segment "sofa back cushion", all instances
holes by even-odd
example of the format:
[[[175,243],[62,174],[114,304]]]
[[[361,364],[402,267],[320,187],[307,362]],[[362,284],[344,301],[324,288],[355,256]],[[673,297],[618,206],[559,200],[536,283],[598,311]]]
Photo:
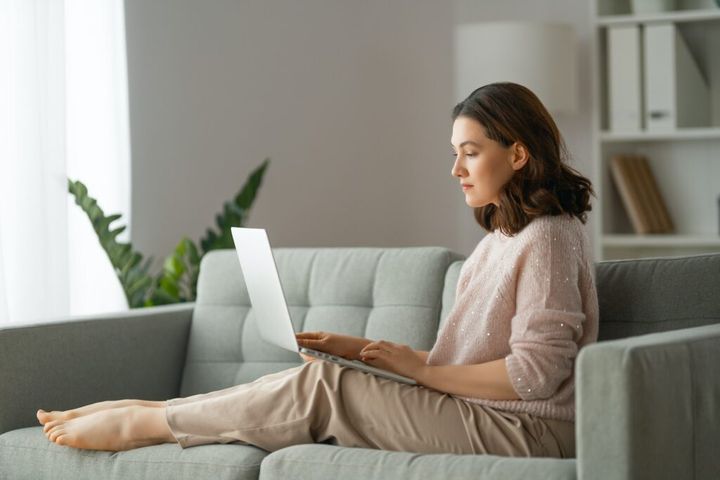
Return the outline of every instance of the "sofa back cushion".
[[[449,313],[452,309],[455,303],[457,286],[461,269],[466,260],[467,259],[460,259],[455,261],[449,266],[445,275],[445,281],[443,293],[441,314],[438,329],[443,325]]]
[[[594,263],[599,306],[599,341],[663,331],[686,328],[720,322],[720,253],[698,255],[603,261]],[[447,269],[440,325],[454,305],[456,288],[463,261],[456,261]]]
[[[296,331],[329,331],[408,344],[414,349],[429,350],[435,341],[442,304],[443,291],[448,266],[462,256],[442,247],[416,247],[394,248],[355,247],[351,248],[274,248],[273,252],[291,317]],[[260,338],[254,314],[235,250],[216,250],[203,256],[198,283],[198,291],[189,340],[187,357],[181,389],[181,397],[252,381],[262,375],[299,365],[301,360],[298,354],[273,346]]]
[[[637,335],[698,326],[720,322],[720,253],[696,255],[608,261],[597,262],[595,266],[599,306],[599,340],[607,340]]]

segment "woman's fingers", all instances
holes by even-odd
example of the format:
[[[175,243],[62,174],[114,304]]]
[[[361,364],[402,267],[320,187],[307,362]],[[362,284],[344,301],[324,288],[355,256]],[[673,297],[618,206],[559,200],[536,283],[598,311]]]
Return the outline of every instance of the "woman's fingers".
[[[387,352],[380,350],[373,350],[365,354],[360,356],[360,360],[372,366],[383,368],[388,368],[388,361],[389,361]]]
[[[315,332],[312,331],[308,332],[302,332],[296,333],[296,338],[301,339],[319,339],[323,337],[324,336],[324,332]]]
[[[384,352],[377,350],[371,350],[360,355],[361,361],[374,360],[380,357]]]
[[[317,347],[323,344],[325,340],[323,332],[301,332],[296,334],[296,339],[299,345],[309,347]]]
[[[299,354],[303,359],[306,362],[308,362],[316,360],[316,358],[300,353]]]
[[[360,352],[360,354],[373,351],[384,351],[389,353],[395,348],[395,344],[391,342],[381,340],[379,341],[373,342],[365,346]]]
[[[361,358],[378,358],[384,355],[389,355],[392,353],[390,350],[379,348],[374,348],[362,351],[359,354]]]
[[[381,341],[375,341],[366,345],[361,351],[367,351],[380,349],[381,345],[385,342]]]
[[[373,356],[379,354],[381,351],[378,349],[368,349],[370,350],[361,351],[360,354],[362,356]]]

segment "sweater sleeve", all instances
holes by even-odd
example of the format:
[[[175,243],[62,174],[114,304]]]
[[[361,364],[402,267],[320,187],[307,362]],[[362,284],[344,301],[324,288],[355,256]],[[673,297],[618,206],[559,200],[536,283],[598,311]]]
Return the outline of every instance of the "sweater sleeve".
[[[571,231],[549,227],[538,232],[518,255],[516,267],[515,312],[511,321],[511,332],[509,343],[511,354],[505,357],[506,367],[513,386],[521,400],[536,400],[549,398],[554,394],[564,380],[573,374],[574,360],[578,352],[578,341],[582,336],[584,317],[580,287],[580,257],[578,250],[582,247],[573,238]]]

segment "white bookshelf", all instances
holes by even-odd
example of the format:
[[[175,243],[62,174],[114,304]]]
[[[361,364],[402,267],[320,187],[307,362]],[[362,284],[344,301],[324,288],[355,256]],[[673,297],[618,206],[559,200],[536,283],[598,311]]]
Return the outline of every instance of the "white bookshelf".
[[[697,9],[699,10],[680,11],[652,14],[637,14],[603,15],[598,17],[597,24],[602,26],[641,23],[645,24],[672,21],[675,23],[690,22],[703,22],[716,20],[720,19],[720,9]]]
[[[593,0],[592,14],[593,36],[593,159],[597,199],[593,199],[595,215],[595,256],[597,260],[694,254],[720,251],[720,213],[718,203],[720,192],[720,9],[713,0],[679,0],[677,11],[648,14],[632,14],[632,0]],[[629,132],[610,131],[606,42],[608,27],[615,25],[647,25],[668,22],[675,24],[704,75],[710,88],[711,118],[707,125],[660,132],[651,131]],[[610,173],[609,164],[611,156],[622,153],[646,155],[674,224],[676,233],[639,235],[635,233]]]
[[[631,133],[603,131],[600,132],[600,142],[605,143],[635,141],[661,141],[666,140],[670,141],[687,140],[720,140],[720,128],[692,128],[680,129],[670,132],[653,132]]]
[[[647,234],[643,235],[627,234],[608,234],[604,236],[604,245],[614,247],[632,247],[636,246],[649,247],[720,247],[720,237],[709,235],[677,235]]]

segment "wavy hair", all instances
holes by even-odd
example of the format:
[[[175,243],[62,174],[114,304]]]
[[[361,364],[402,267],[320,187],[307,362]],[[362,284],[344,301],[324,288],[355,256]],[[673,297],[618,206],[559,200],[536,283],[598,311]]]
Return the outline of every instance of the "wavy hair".
[[[584,224],[588,218],[586,212],[591,210],[590,195],[596,196],[589,180],[567,164],[568,154],[566,146],[554,121],[537,96],[525,86],[509,82],[487,84],[475,90],[464,100],[456,105],[452,112],[452,121],[462,116],[474,119],[484,127],[486,136],[507,147],[518,141],[527,148],[529,157],[525,165],[514,173],[510,180],[503,186],[499,195],[499,205],[490,204],[474,208],[474,218],[487,231],[498,229],[507,236],[513,236],[524,228],[533,218],[544,215],[556,215],[565,214],[577,216]]]

